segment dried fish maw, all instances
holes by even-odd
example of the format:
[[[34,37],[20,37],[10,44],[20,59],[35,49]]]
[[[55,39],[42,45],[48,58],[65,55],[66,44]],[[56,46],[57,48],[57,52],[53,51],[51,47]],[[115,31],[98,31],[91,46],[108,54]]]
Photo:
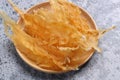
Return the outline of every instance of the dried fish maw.
[[[31,14],[29,13],[25,13],[14,5],[10,0],[9,1],[10,3],[13,7],[19,14],[22,18],[23,22],[22,25],[17,23],[6,15],[5,13],[1,12],[0,13],[2,16],[4,20],[5,25],[6,33],[10,38],[13,42],[17,49],[23,54],[30,60],[35,64],[44,69],[56,71],[60,71],[73,70],[77,69],[79,66],[79,64],[83,64],[82,60],[83,61],[85,61],[90,53],[93,53],[95,49],[96,50],[100,52],[100,50],[98,47],[98,41],[99,39],[103,34],[111,29],[101,31],[91,28],[89,24],[86,19],[87,18],[82,17],[81,11],[78,6],[75,5],[71,3],[66,0],[49,0],[50,2],[50,10],[49,10],[45,8],[41,8],[35,11]],[[8,28],[10,27],[13,33],[11,34],[8,33]]]

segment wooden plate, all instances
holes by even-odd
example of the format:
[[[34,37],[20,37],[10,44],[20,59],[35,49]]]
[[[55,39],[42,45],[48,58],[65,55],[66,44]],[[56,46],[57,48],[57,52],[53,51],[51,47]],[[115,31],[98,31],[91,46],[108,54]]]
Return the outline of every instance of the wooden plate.
[[[16,49],[19,55],[27,64],[36,69],[40,71],[46,72],[49,73],[59,73],[68,72],[66,71],[56,71],[44,69],[38,66],[31,61],[23,54],[17,49]],[[89,25],[92,27],[90,28],[96,29],[96,25],[93,19],[83,8],[79,7],[82,12],[82,16],[86,18],[89,23]],[[42,7],[45,8],[50,9],[50,5],[49,2],[43,2],[45,3],[41,3],[36,5],[32,7],[28,10],[27,11],[26,13],[31,13],[32,15],[33,10],[36,10]],[[80,63],[79,66],[81,66],[85,63],[90,59],[94,52],[94,49],[93,51],[88,53],[83,56],[85,57],[82,57],[81,65]],[[23,22],[21,18],[18,20],[18,24],[22,24]]]

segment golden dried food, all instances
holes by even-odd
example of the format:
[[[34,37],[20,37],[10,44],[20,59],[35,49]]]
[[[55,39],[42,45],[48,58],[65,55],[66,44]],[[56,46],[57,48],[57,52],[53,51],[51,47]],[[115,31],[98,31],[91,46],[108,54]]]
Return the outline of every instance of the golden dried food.
[[[50,4],[50,10],[49,10],[45,8],[41,8],[37,10],[33,11],[33,13],[32,14],[28,13],[25,13],[14,5],[10,0],[8,0],[16,11],[18,12],[21,17],[23,21],[23,23],[22,24],[18,24],[3,12],[0,12],[1,17],[4,19],[5,29],[6,29],[6,33],[10,38],[13,42],[16,48],[29,59],[35,64],[40,67],[44,69],[56,71],[61,71],[74,70],[78,68],[80,63],[81,63],[82,59],[81,57],[87,57],[82,55],[88,54],[92,52],[94,52],[94,50],[100,51],[100,49],[98,47],[98,41],[101,36],[107,31],[110,29],[101,31],[97,30],[96,30],[92,28],[91,27],[87,21],[86,18],[82,17],[81,12],[81,11],[78,6],[75,5],[71,3],[66,0],[49,0]],[[10,34],[8,28],[10,27],[12,31],[12,34]]]

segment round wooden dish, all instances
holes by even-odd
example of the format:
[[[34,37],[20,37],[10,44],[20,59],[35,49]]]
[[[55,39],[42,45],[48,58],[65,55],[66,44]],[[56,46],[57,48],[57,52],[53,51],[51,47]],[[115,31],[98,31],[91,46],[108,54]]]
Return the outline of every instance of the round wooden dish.
[[[38,66],[32,62],[23,54],[17,49],[16,49],[19,55],[27,64],[36,69],[40,71],[46,72],[49,73],[58,73],[69,72],[67,71],[56,71],[44,69]],[[91,27],[91,28],[96,29],[96,25],[93,19],[83,8],[79,7],[82,12],[82,16],[86,18],[88,20],[89,24]],[[28,13],[32,14],[33,10],[36,10],[42,7],[45,8],[50,9],[50,5],[49,2],[43,2],[45,3],[41,3],[32,7],[28,10],[27,11],[26,13]],[[78,65],[81,66],[84,64],[90,59],[94,52],[94,49],[91,53],[90,51],[89,53],[84,55],[84,57],[82,57],[81,62],[82,63]],[[18,24],[22,24],[23,22],[21,18],[18,20]]]

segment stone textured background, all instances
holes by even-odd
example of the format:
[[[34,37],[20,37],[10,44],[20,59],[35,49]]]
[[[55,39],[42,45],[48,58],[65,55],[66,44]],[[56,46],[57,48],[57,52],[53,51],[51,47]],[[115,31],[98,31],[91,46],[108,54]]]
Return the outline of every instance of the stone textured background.
[[[117,28],[105,34],[100,40],[99,45],[102,49],[102,54],[100,54],[96,52],[90,60],[90,61],[83,66],[80,70],[63,74],[56,74],[58,75],[52,74],[48,74],[41,72],[37,71],[30,67],[20,59],[16,52],[12,42],[5,36],[4,31],[4,27],[2,23],[2,21],[0,18],[0,80],[119,80],[120,74],[120,31],[120,0],[69,0],[71,1],[76,4],[76,5],[81,6],[89,12],[97,23],[98,28],[107,28],[113,25],[117,26]],[[22,10],[25,10],[29,8],[33,5],[44,1],[46,0],[13,0],[13,2],[19,6]],[[7,0],[0,0],[0,9],[4,11],[15,20],[19,19],[18,18],[18,15],[16,14],[8,3]]]

